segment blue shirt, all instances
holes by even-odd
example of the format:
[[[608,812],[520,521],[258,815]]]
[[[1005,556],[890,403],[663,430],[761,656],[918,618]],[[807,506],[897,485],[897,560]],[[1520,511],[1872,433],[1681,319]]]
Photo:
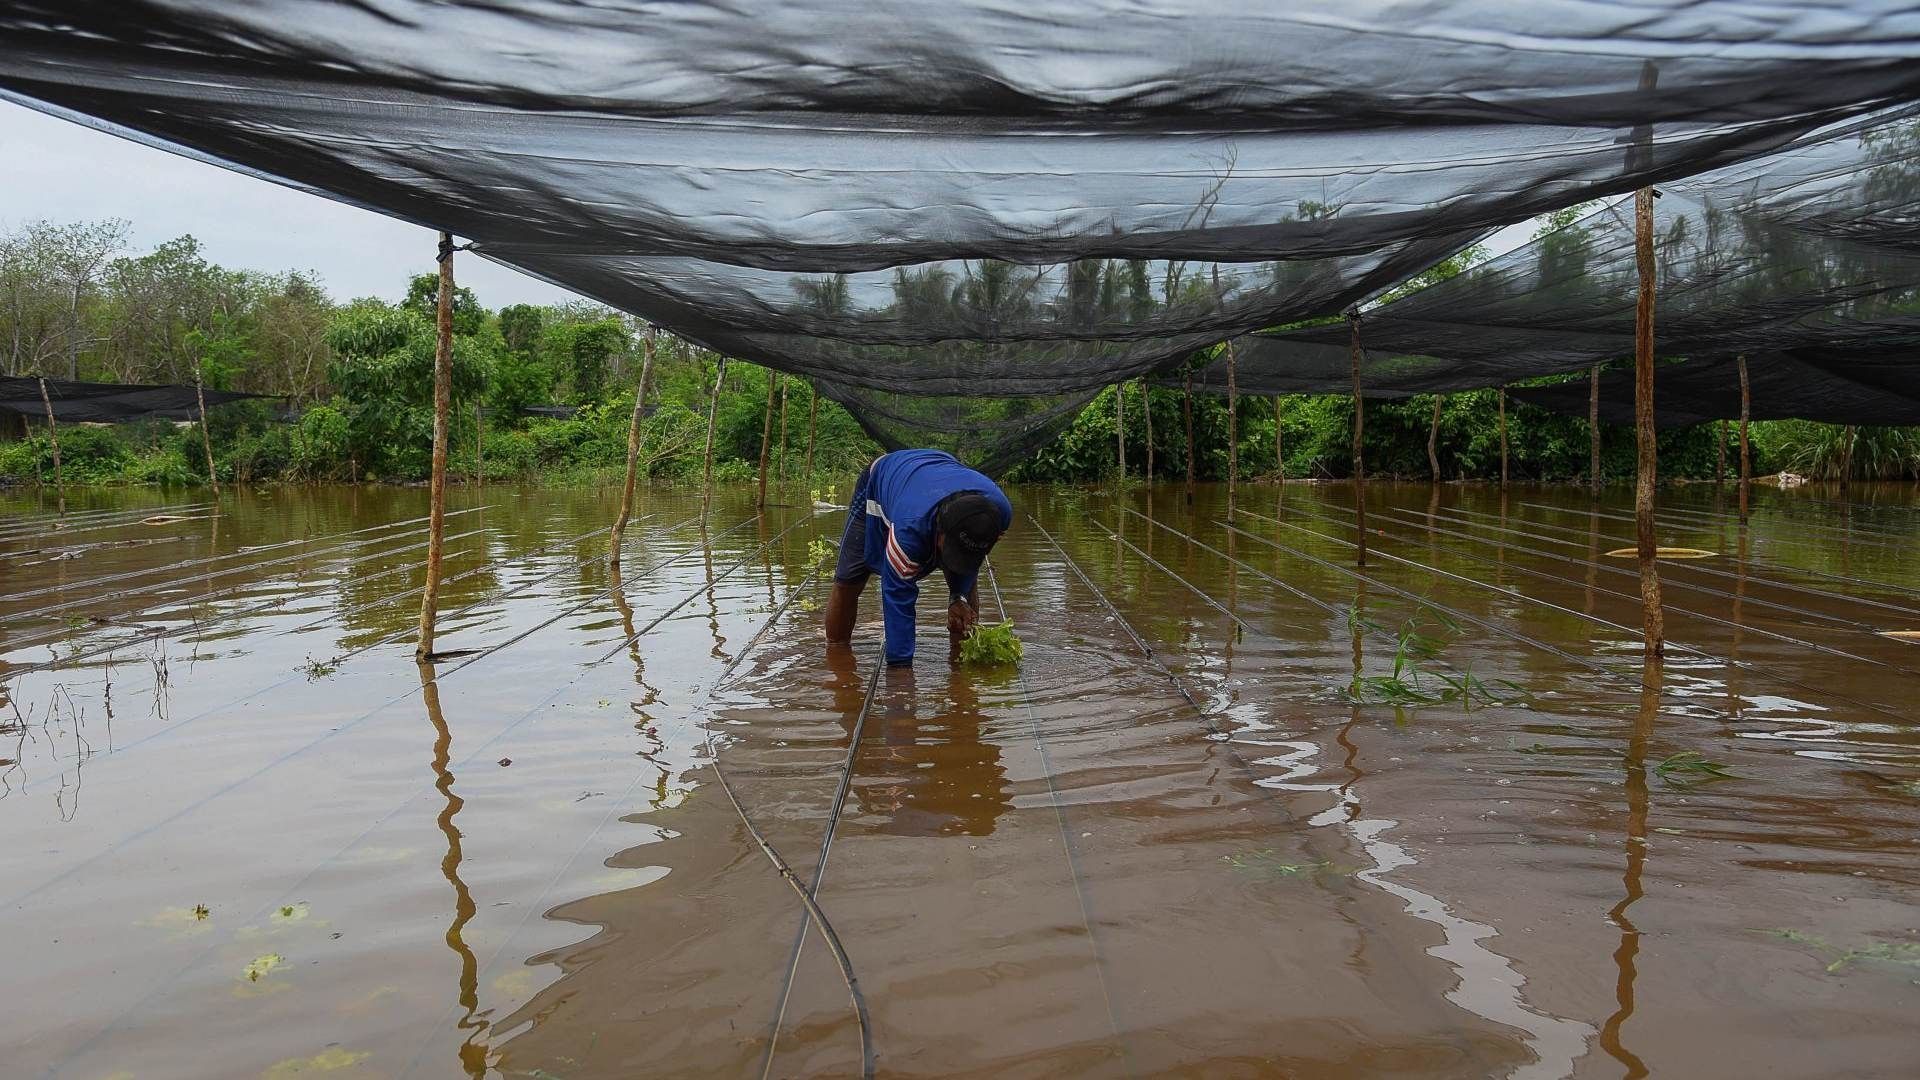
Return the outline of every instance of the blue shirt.
[[[989,477],[963,464],[947,452],[928,449],[898,450],[881,456],[871,466],[865,491],[866,505],[865,563],[880,573],[885,633],[885,655],[888,665],[910,664],[914,651],[914,629],[918,582],[940,567],[935,542],[938,531],[935,509],[942,500],[961,491],[978,491],[998,509],[1002,532],[1012,524],[1012,504]],[[978,573],[959,578],[947,574],[950,592],[955,599],[970,594]]]

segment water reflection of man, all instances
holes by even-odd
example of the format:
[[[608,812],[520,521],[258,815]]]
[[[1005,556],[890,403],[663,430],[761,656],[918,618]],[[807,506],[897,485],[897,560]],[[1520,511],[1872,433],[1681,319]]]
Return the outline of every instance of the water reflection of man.
[[[986,555],[1012,522],[1012,504],[994,482],[942,450],[899,450],[881,456],[864,470],[855,484],[839,554],[833,589],[824,614],[825,635],[830,645],[851,642],[859,598],[869,577],[877,570],[881,576],[886,661],[889,667],[910,667],[914,653],[914,623],[919,581],[939,569],[945,574],[950,593],[948,619],[951,659],[957,658],[958,643],[973,631],[978,619],[977,576]]]
[[[938,715],[921,718],[911,668],[892,672],[879,689],[868,722],[868,744],[856,771],[854,797],[863,814],[884,819],[876,831],[896,836],[986,836],[992,832],[998,817],[1010,807],[999,745],[981,739],[982,715],[973,673],[956,669],[949,685],[952,708]],[[845,648],[828,649],[836,709],[849,733],[865,699],[865,682],[853,651]]]

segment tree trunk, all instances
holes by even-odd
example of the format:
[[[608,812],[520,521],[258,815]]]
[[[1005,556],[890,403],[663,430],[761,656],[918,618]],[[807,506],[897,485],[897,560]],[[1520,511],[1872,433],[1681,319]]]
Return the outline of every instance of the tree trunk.
[[[777,386],[778,374],[771,369],[766,369],[768,374],[767,395],[763,415],[763,431],[759,451],[758,474],[758,491],[755,509],[764,510],[766,503],[767,479],[771,441],[773,412]]]
[[[807,445],[805,457],[805,472],[807,480],[810,484],[813,473],[813,467],[817,420],[818,392],[816,387],[809,383],[810,392]]]
[[[1716,461],[1715,484],[1717,490],[1723,484],[1726,468],[1726,451],[1728,428],[1727,420],[1721,419],[1716,422]]]
[[[1115,383],[1116,399],[1116,438],[1118,471],[1120,480],[1123,484],[1127,475],[1126,460],[1125,431],[1125,395],[1126,383]]]
[[[1283,406],[1281,394],[1272,396],[1275,426],[1274,440],[1275,444],[1276,483],[1284,483],[1285,478],[1283,425]]]
[[[476,489],[484,485],[484,455],[483,447],[484,421],[482,407],[477,400],[474,407],[476,426],[474,443],[476,456],[474,481]]]
[[[610,554],[613,565],[618,566],[625,530],[630,520],[637,480],[639,456],[643,441],[644,404],[655,351],[655,329],[649,324],[643,338],[643,362],[630,424],[623,492],[617,516],[610,536]]]
[[[1657,446],[1654,399],[1654,342],[1655,264],[1653,244],[1653,191],[1643,187],[1635,192],[1636,260],[1638,275],[1635,346],[1635,404],[1637,464],[1635,500],[1637,551],[1642,592],[1645,651],[1652,657],[1664,654],[1664,618],[1656,557],[1654,500],[1657,477]]]
[[[1226,341],[1226,350],[1228,385],[1228,476],[1227,499],[1229,517],[1234,509],[1237,480],[1237,390],[1235,349],[1231,338]]]
[[[1745,354],[1740,354],[1737,359],[1738,376],[1740,385],[1739,454],[1739,478],[1738,505],[1740,521],[1744,522],[1748,516],[1751,469],[1749,434],[1750,400],[1750,385]]]
[[[1598,496],[1602,484],[1601,447],[1601,433],[1599,419],[1599,385],[1601,366],[1596,364],[1590,369],[1589,392],[1589,416],[1590,456],[1589,487],[1591,495]]]
[[[1839,480],[1840,492],[1844,495],[1849,492],[1852,469],[1851,464],[1854,446],[1857,435],[1856,427],[1850,424],[1843,427]]]
[[[788,379],[784,375],[780,376],[779,429],[779,441],[778,468],[780,481],[785,484],[788,446]]]
[[[1365,568],[1367,535],[1365,497],[1365,470],[1363,448],[1364,420],[1364,401],[1361,371],[1362,353],[1360,319],[1357,313],[1350,313],[1350,358],[1353,404],[1352,444],[1351,448],[1357,543],[1356,548],[1356,565]]]
[[[204,396],[202,375],[196,362],[195,388],[203,446],[210,483],[215,499],[221,494],[207,424],[207,416]]]
[[[1437,439],[1444,400],[1444,395],[1436,393],[1433,405],[1427,448],[1432,483],[1438,485],[1441,481],[1441,474],[1437,456]]]
[[[57,496],[63,497],[64,493],[61,458],[57,434],[57,424],[45,378],[41,376],[38,381],[46,416],[53,460],[54,476]]]
[[[710,399],[705,441],[704,462],[704,482],[703,505],[710,506],[713,490],[713,453],[717,414],[717,404],[723,388],[727,357],[721,356],[717,363],[716,377]]]
[[[1500,446],[1500,488],[1505,491],[1509,484],[1509,445],[1506,406],[1506,392],[1504,387],[1499,387],[1497,392],[1498,426]]]
[[[439,244],[439,279],[434,394],[434,437],[431,468],[429,532],[426,572],[416,649],[416,661],[430,662],[434,649],[435,625],[443,549],[453,335],[452,320],[454,281],[452,260],[454,248],[451,233],[441,232]]]
[[[1194,436],[1192,374],[1190,370],[1186,374],[1185,384],[1184,411],[1186,442],[1186,500],[1190,505],[1195,499],[1195,453]]]
[[[1141,381],[1143,403],[1142,408],[1145,427],[1146,443],[1145,479],[1149,484],[1153,482],[1155,466],[1155,454],[1151,407],[1151,387],[1144,376]]]

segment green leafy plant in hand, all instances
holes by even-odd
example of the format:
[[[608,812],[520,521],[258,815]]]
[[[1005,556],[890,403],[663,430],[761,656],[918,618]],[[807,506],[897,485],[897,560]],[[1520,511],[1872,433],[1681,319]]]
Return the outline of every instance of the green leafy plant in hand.
[[[962,664],[989,667],[1019,665],[1023,656],[1023,644],[1013,631],[1011,620],[996,624],[980,624],[960,645],[959,659]]]

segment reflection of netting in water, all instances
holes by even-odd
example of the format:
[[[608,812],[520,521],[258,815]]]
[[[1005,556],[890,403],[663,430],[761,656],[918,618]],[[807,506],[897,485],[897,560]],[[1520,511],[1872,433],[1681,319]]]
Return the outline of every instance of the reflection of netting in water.
[[[240,8],[156,0],[132,11],[21,0],[0,6],[0,88],[24,103],[471,238],[485,255],[579,290],[729,354],[870,392],[866,400],[902,412],[890,395],[1071,397],[1160,367],[1207,341],[1341,310],[1416,273],[1489,229],[1588,199],[1746,161],[1864,110],[1920,96],[1911,11],[1879,5],[1757,24],[1744,4],[1532,5],[1501,13],[1496,34],[1478,5],[1451,3],[1329,18],[1285,7],[1133,6],[1041,0],[1014,9],[978,0],[928,7],[903,1],[625,7],[395,0],[375,9],[327,0],[275,0]],[[1897,191],[1864,214],[1838,214],[1803,194],[1782,220],[1803,235],[1854,239],[1900,227]],[[971,399],[940,415],[977,461],[1004,458],[1032,433],[1023,427],[975,427]],[[851,20],[891,28],[883,38],[843,33]]]

